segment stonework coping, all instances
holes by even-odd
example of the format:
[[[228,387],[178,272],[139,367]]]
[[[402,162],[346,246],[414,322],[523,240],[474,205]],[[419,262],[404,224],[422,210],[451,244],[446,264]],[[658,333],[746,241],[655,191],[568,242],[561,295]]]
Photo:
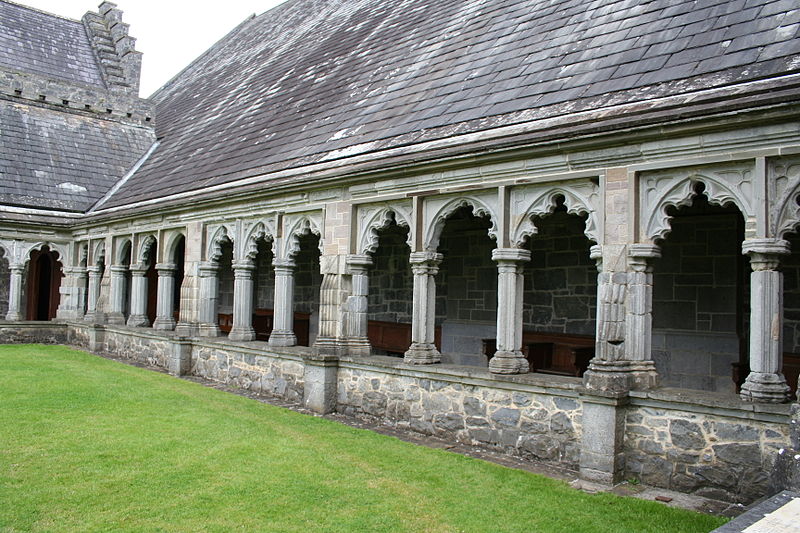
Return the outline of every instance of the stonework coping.
[[[163,271],[164,275],[170,275],[177,271],[177,265],[173,263],[163,263],[154,265],[156,269],[159,273],[161,276]]]
[[[334,367],[338,367],[340,358],[336,354],[310,353],[305,353],[300,355],[304,363],[317,366]]]

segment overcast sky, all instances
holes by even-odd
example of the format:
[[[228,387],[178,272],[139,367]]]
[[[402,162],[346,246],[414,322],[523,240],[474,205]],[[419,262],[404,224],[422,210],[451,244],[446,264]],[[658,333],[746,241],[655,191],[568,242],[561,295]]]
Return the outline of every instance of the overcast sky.
[[[140,95],[146,98],[207,49],[250,15],[261,13],[282,2],[279,0],[230,0],[202,2],[185,0],[114,0],[123,13],[123,22],[130,24],[130,35],[137,39],[136,49],[143,53],[143,62]],[[86,11],[96,11],[102,0],[12,0],[19,3],[59,15],[79,20]]]

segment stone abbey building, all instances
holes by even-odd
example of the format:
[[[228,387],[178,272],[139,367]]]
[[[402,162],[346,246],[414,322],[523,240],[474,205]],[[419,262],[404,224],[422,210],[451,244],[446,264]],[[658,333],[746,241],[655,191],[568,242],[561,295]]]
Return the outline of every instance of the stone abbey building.
[[[551,1],[493,0],[293,0],[244,21],[147,100],[137,96],[141,57],[116,5],[106,1],[78,22],[0,0],[0,311],[3,342],[64,342],[299,401],[317,412],[336,411],[573,468],[585,479],[612,482],[627,479],[720,499],[748,502],[782,486],[798,486],[797,378],[800,360],[800,10],[795,2],[764,0]]]

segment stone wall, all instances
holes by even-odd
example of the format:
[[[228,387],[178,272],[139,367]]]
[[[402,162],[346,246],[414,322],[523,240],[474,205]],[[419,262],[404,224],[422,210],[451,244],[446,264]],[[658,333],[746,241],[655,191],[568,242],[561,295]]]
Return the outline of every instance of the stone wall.
[[[665,402],[656,406],[633,405],[628,410],[626,421],[625,455],[626,459],[626,476],[647,484],[726,501],[750,502],[770,492],[769,473],[780,449],[786,446],[789,440],[787,424],[775,423],[767,412],[760,415],[744,408],[732,409],[717,408],[684,410]]]
[[[168,368],[173,348],[173,344],[168,336],[161,335],[144,328],[107,327],[104,334],[105,350],[116,356],[133,360],[145,364],[162,368]]]
[[[679,211],[671,222],[672,230],[661,246],[662,257],[654,262],[653,301],[653,356],[663,385],[713,391],[733,391],[732,364],[740,361],[740,349],[747,349],[743,344],[748,320],[744,313],[748,301],[749,269],[746,258],[740,253],[743,234],[741,218],[736,210],[708,206],[700,200],[692,207]]]
[[[294,309],[296,312],[317,313],[319,305],[320,289],[322,278],[319,267],[320,258],[319,243],[319,237],[312,235],[305,235],[300,240],[300,250],[295,257],[296,266],[295,273]]]
[[[378,248],[372,256],[373,264],[369,273],[368,319],[372,320],[410,324],[412,320],[412,312],[413,276],[409,260],[410,250],[406,241],[408,229],[393,225],[379,233]]]
[[[584,234],[585,225],[584,218],[561,211],[557,211],[551,215],[537,220],[538,233],[530,239],[531,261],[525,267],[525,281],[523,307],[523,328],[533,331],[568,333],[580,335],[595,335],[595,327],[597,291],[597,266],[590,256],[591,243]]]
[[[67,344],[68,340],[68,334],[67,325],[63,323],[53,322],[10,322],[0,320],[0,344],[26,344],[30,343],[43,344]]]
[[[281,355],[261,349],[245,348],[214,343],[196,343],[192,346],[191,363],[191,373],[205,378],[249,391],[277,396],[293,401],[300,401],[303,397],[303,361],[296,355]]]
[[[558,463],[574,469],[578,463],[581,426],[581,408],[575,390],[578,380],[564,380],[560,388],[545,388],[531,384],[536,378],[528,376],[529,384],[499,383],[492,379],[487,371],[477,371],[473,374],[449,374],[445,371],[418,373],[395,368],[342,363],[338,375],[337,410],[347,415],[373,418],[386,425],[441,437],[468,444],[478,444],[503,450],[514,455]]]
[[[800,236],[793,234],[787,239],[790,243],[792,253],[782,259],[781,268],[784,274],[784,351],[791,353],[800,353]]]
[[[258,254],[255,261],[256,270],[254,273],[254,306],[258,309],[274,309],[274,303],[275,275],[273,265],[273,260],[274,256],[268,244],[262,241],[258,245]]]

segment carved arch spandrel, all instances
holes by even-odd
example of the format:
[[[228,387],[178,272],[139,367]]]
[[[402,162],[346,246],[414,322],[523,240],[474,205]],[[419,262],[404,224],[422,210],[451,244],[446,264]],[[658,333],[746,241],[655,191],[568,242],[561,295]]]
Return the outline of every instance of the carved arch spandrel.
[[[41,251],[44,247],[48,247],[52,251],[56,252],[58,256],[57,260],[61,263],[62,267],[67,266],[71,264],[71,256],[68,245],[57,243],[50,241],[40,241],[32,244],[26,243],[23,248],[23,252],[20,258],[22,264],[27,264],[30,259],[30,253],[36,250]]]
[[[413,227],[410,201],[406,202],[389,202],[378,204],[359,205],[357,214],[358,226],[358,235],[356,252],[360,254],[372,254],[378,249],[379,231],[388,227],[393,223],[409,229],[407,243],[410,249],[413,247]]]
[[[697,194],[696,187],[701,182],[704,186],[703,194],[707,197],[709,204],[719,206],[733,204],[739,209],[745,219],[747,235],[755,231],[755,211],[753,201],[754,188],[753,183],[754,163],[743,163],[738,165],[676,169],[642,173],[640,177],[640,232],[642,239],[654,242],[665,239],[671,230],[670,216],[667,212],[670,207],[677,208],[690,205]]]
[[[530,186],[516,187],[511,191],[510,216],[510,241],[512,246],[522,247],[529,238],[536,234],[538,230],[532,220],[536,217],[542,217],[552,214],[558,206],[558,199],[562,197],[568,214],[586,216],[584,233],[588,239],[596,244],[602,244],[602,212],[599,186],[588,180],[582,182],[545,184]]]
[[[101,260],[105,264],[106,254],[106,246],[105,239],[99,239],[94,245],[92,251],[92,256],[93,266],[98,266]]]
[[[284,227],[282,242],[276,245],[276,251],[280,251],[279,257],[284,258],[292,258],[300,251],[300,244],[299,239],[304,235],[313,234],[320,237],[319,247],[320,253],[324,253],[322,218],[322,212],[312,212],[310,213],[296,213],[285,215],[283,219]]]
[[[158,246],[158,240],[154,234],[146,234],[148,235],[140,236],[139,241],[138,249],[135,255],[136,263],[143,264],[148,264],[151,262],[157,262],[157,257],[151,257],[151,253],[154,251],[153,246]]]
[[[489,218],[491,225],[487,232],[490,238],[496,242],[498,241],[498,226],[497,222],[498,203],[497,192],[493,190],[478,194],[426,198],[424,204],[424,225],[425,223],[423,246],[425,251],[437,251],[442,232],[448,219],[459,209],[463,207],[472,207],[474,216]]]
[[[218,263],[222,255],[222,246],[226,243],[234,244],[234,239],[232,236],[235,232],[233,225],[219,224],[221,225],[209,226],[206,227],[207,243],[205,254],[205,260],[214,264]]]
[[[258,245],[261,240],[269,245],[274,255],[275,252],[276,217],[268,217],[262,219],[246,221],[242,223],[242,237],[237,260],[251,262],[255,260],[258,253]]]
[[[769,211],[770,221],[769,227],[770,231],[770,237],[784,238],[788,234],[800,230],[800,158],[782,158],[770,162],[768,168],[768,179],[771,199]]]

